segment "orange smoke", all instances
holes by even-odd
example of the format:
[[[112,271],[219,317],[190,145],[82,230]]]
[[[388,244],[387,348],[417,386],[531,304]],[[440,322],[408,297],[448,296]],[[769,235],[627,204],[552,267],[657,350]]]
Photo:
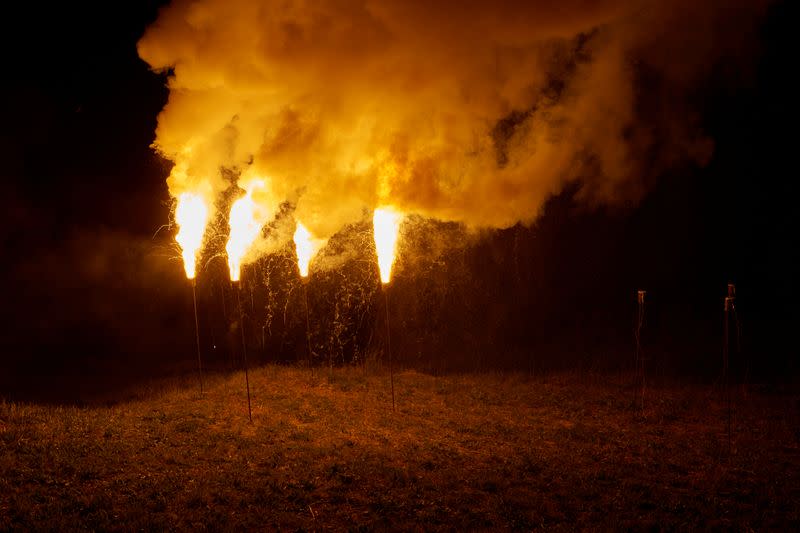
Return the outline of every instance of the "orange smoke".
[[[169,72],[170,97],[158,120],[155,147],[176,164],[168,181],[172,196],[193,191],[201,184],[217,196],[230,186],[230,175],[271,177],[252,207],[273,214],[284,201],[296,206],[295,214],[314,236],[324,239],[381,205],[395,205],[400,211],[478,226],[501,227],[535,220],[547,199],[577,181],[582,199],[621,203],[641,196],[647,178],[668,165],[707,161],[713,144],[692,119],[690,90],[722,56],[737,57],[744,26],[754,25],[764,2],[669,0],[662,2],[607,0],[537,0],[433,2],[423,0],[329,1],[197,0],[176,2],[165,8],[137,45],[140,56],[155,69]],[[244,261],[249,244],[231,244]],[[726,15],[735,3],[737,16]],[[649,97],[656,105],[641,105]],[[249,239],[256,230],[243,230]]]

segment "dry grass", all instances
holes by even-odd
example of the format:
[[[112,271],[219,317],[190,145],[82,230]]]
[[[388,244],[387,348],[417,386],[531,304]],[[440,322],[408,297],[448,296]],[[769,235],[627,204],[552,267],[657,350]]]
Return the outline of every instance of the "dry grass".
[[[621,379],[563,376],[532,380],[520,375],[473,375],[436,378],[409,371],[396,375],[398,411],[392,413],[387,376],[364,376],[360,370],[341,370],[313,378],[298,369],[270,367],[252,371],[253,423],[248,423],[243,375],[213,377],[202,399],[193,382],[144,391],[140,398],[110,407],[92,408],[51,407],[0,403],[0,530],[131,529],[412,529],[651,528],[797,528],[800,523],[800,496],[797,397],[754,394],[738,399],[734,455],[729,455],[723,407],[708,387],[665,387],[648,391],[648,410],[641,414],[633,408],[636,390]]]

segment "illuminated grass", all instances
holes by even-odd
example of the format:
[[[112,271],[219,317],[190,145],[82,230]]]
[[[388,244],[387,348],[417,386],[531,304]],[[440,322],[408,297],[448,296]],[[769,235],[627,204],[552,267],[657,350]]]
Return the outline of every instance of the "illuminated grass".
[[[338,370],[331,379],[290,368],[270,367],[252,371],[253,424],[248,423],[243,375],[212,377],[201,399],[194,382],[142,392],[142,399],[104,408],[60,408],[0,403],[0,529],[218,529],[407,528],[446,529],[561,527],[618,528],[638,525],[688,529],[714,527],[784,528],[798,525],[800,490],[796,399],[753,395],[739,401],[734,456],[728,457],[722,409],[707,387],[650,389],[644,417],[633,408],[636,389],[619,379],[612,383],[567,377],[531,380],[519,375],[432,377],[411,372],[397,374],[397,412],[392,414],[387,376],[364,376],[360,370]]]

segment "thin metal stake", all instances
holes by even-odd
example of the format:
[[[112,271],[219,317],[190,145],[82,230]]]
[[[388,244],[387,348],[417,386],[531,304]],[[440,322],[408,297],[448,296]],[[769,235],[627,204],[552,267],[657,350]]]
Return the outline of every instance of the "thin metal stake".
[[[307,282],[303,281],[303,290],[305,307],[306,321],[306,331],[307,345],[308,363],[312,378],[313,376],[313,368],[312,351],[310,339],[310,329],[309,310],[307,294]]]
[[[199,329],[197,305],[196,290],[196,279],[192,278],[191,282],[193,299],[194,312],[195,326],[198,364],[200,387],[201,396],[204,392],[203,381],[203,376],[201,354],[199,335]]]
[[[637,325],[635,336],[636,340],[636,369],[641,381],[640,383],[641,387],[640,391],[641,395],[640,400],[641,410],[644,411],[645,385],[646,387],[644,360],[641,350],[641,332],[644,321],[646,291],[640,289],[637,293],[638,310]]]
[[[224,283],[223,283],[221,284],[220,285],[220,292],[223,311],[223,316],[226,323],[228,320],[225,291],[224,287]]]
[[[389,363],[390,377],[392,400],[392,406],[394,412],[395,410],[395,396],[393,376],[393,366],[391,344],[389,314],[389,303],[388,288],[385,284],[383,287],[383,291],[385,299],[386,322],[387,340],[387,347]]]
[[[733,297],[727,296],[724,300],[724,331],[723,354],[723,383],[727,414],[727,434],[730,454],[732,450],[732,403],[730,386],[729,341],[729,317],[731,308],[733,305]]]
[[[244,329],[244,325],[243,314],[240,295],[241,291],[237,281],[237,298],[240,315],[240,327],[242,339],[243,355],[243,359],[245,372],[247,393],[249,419],[252,424],[252,416],[248,369],[246,343]]]

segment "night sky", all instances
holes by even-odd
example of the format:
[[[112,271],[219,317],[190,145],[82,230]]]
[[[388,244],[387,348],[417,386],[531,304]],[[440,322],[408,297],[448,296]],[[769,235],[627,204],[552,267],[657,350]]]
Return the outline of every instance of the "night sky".
[[[468,245],[464,262],[469,280],[458,287],[478,287],[462,296],[462,309],[481,308],[488,313],[486,336],[478,342],[483,354],[465,354],[461,348],[474,342],[459,332],[475,322],[453,310],[433,316],[453,343],[436,356],[450,361],[434,361],[430,355],[399,356],[404,363],[425,368],[486,369],[487,360],[506,368],[527,369],[532,352],[540,368],[620,368],[631,361],[636,289],[647,289],[649,310],[645,344],[663,373],[713,379],[721,366],[722,302],[728,281],[736,284],[742,331],[742,354],[757,379],[788,379],[797,374],[798,266],[794,112],[792,34],[797,6],[790,2],[773,2],[758,30],[749,66],[735,71],[721,62],[690,93],[699,122],[714,142],[713,156],[703,165],[684,163],[663,167],[646,179],[647,191],[641,198],[612,205],[583,200],[579,181],[568,186],[548,200],[533,226],[485,231]],[[169,229],[171,201],[165,180],[172,166],[150,147],[155,137],[156,117],[167,101],[166,74],[155,74],[137,55],[136,43],[158,14],[159,2],[127,2],[100,10],[86,6],[12,8],[4,14],[1,141],[2,178],[1,263],[3,294],[0,396],[69,397],[66,391],[77,379],[101,387],[191,369],[194,353],[190,293],[172,243],[175,230]],[[416,302],[427,294],[411,269],[399,269],[396,301],[427,314]],[[284,340],[280,345],[291,357],[278,353],[265,360],[283,361],[294,357],[294,348]],[[657,95],[642,100],[645,107],[657,101]]]

